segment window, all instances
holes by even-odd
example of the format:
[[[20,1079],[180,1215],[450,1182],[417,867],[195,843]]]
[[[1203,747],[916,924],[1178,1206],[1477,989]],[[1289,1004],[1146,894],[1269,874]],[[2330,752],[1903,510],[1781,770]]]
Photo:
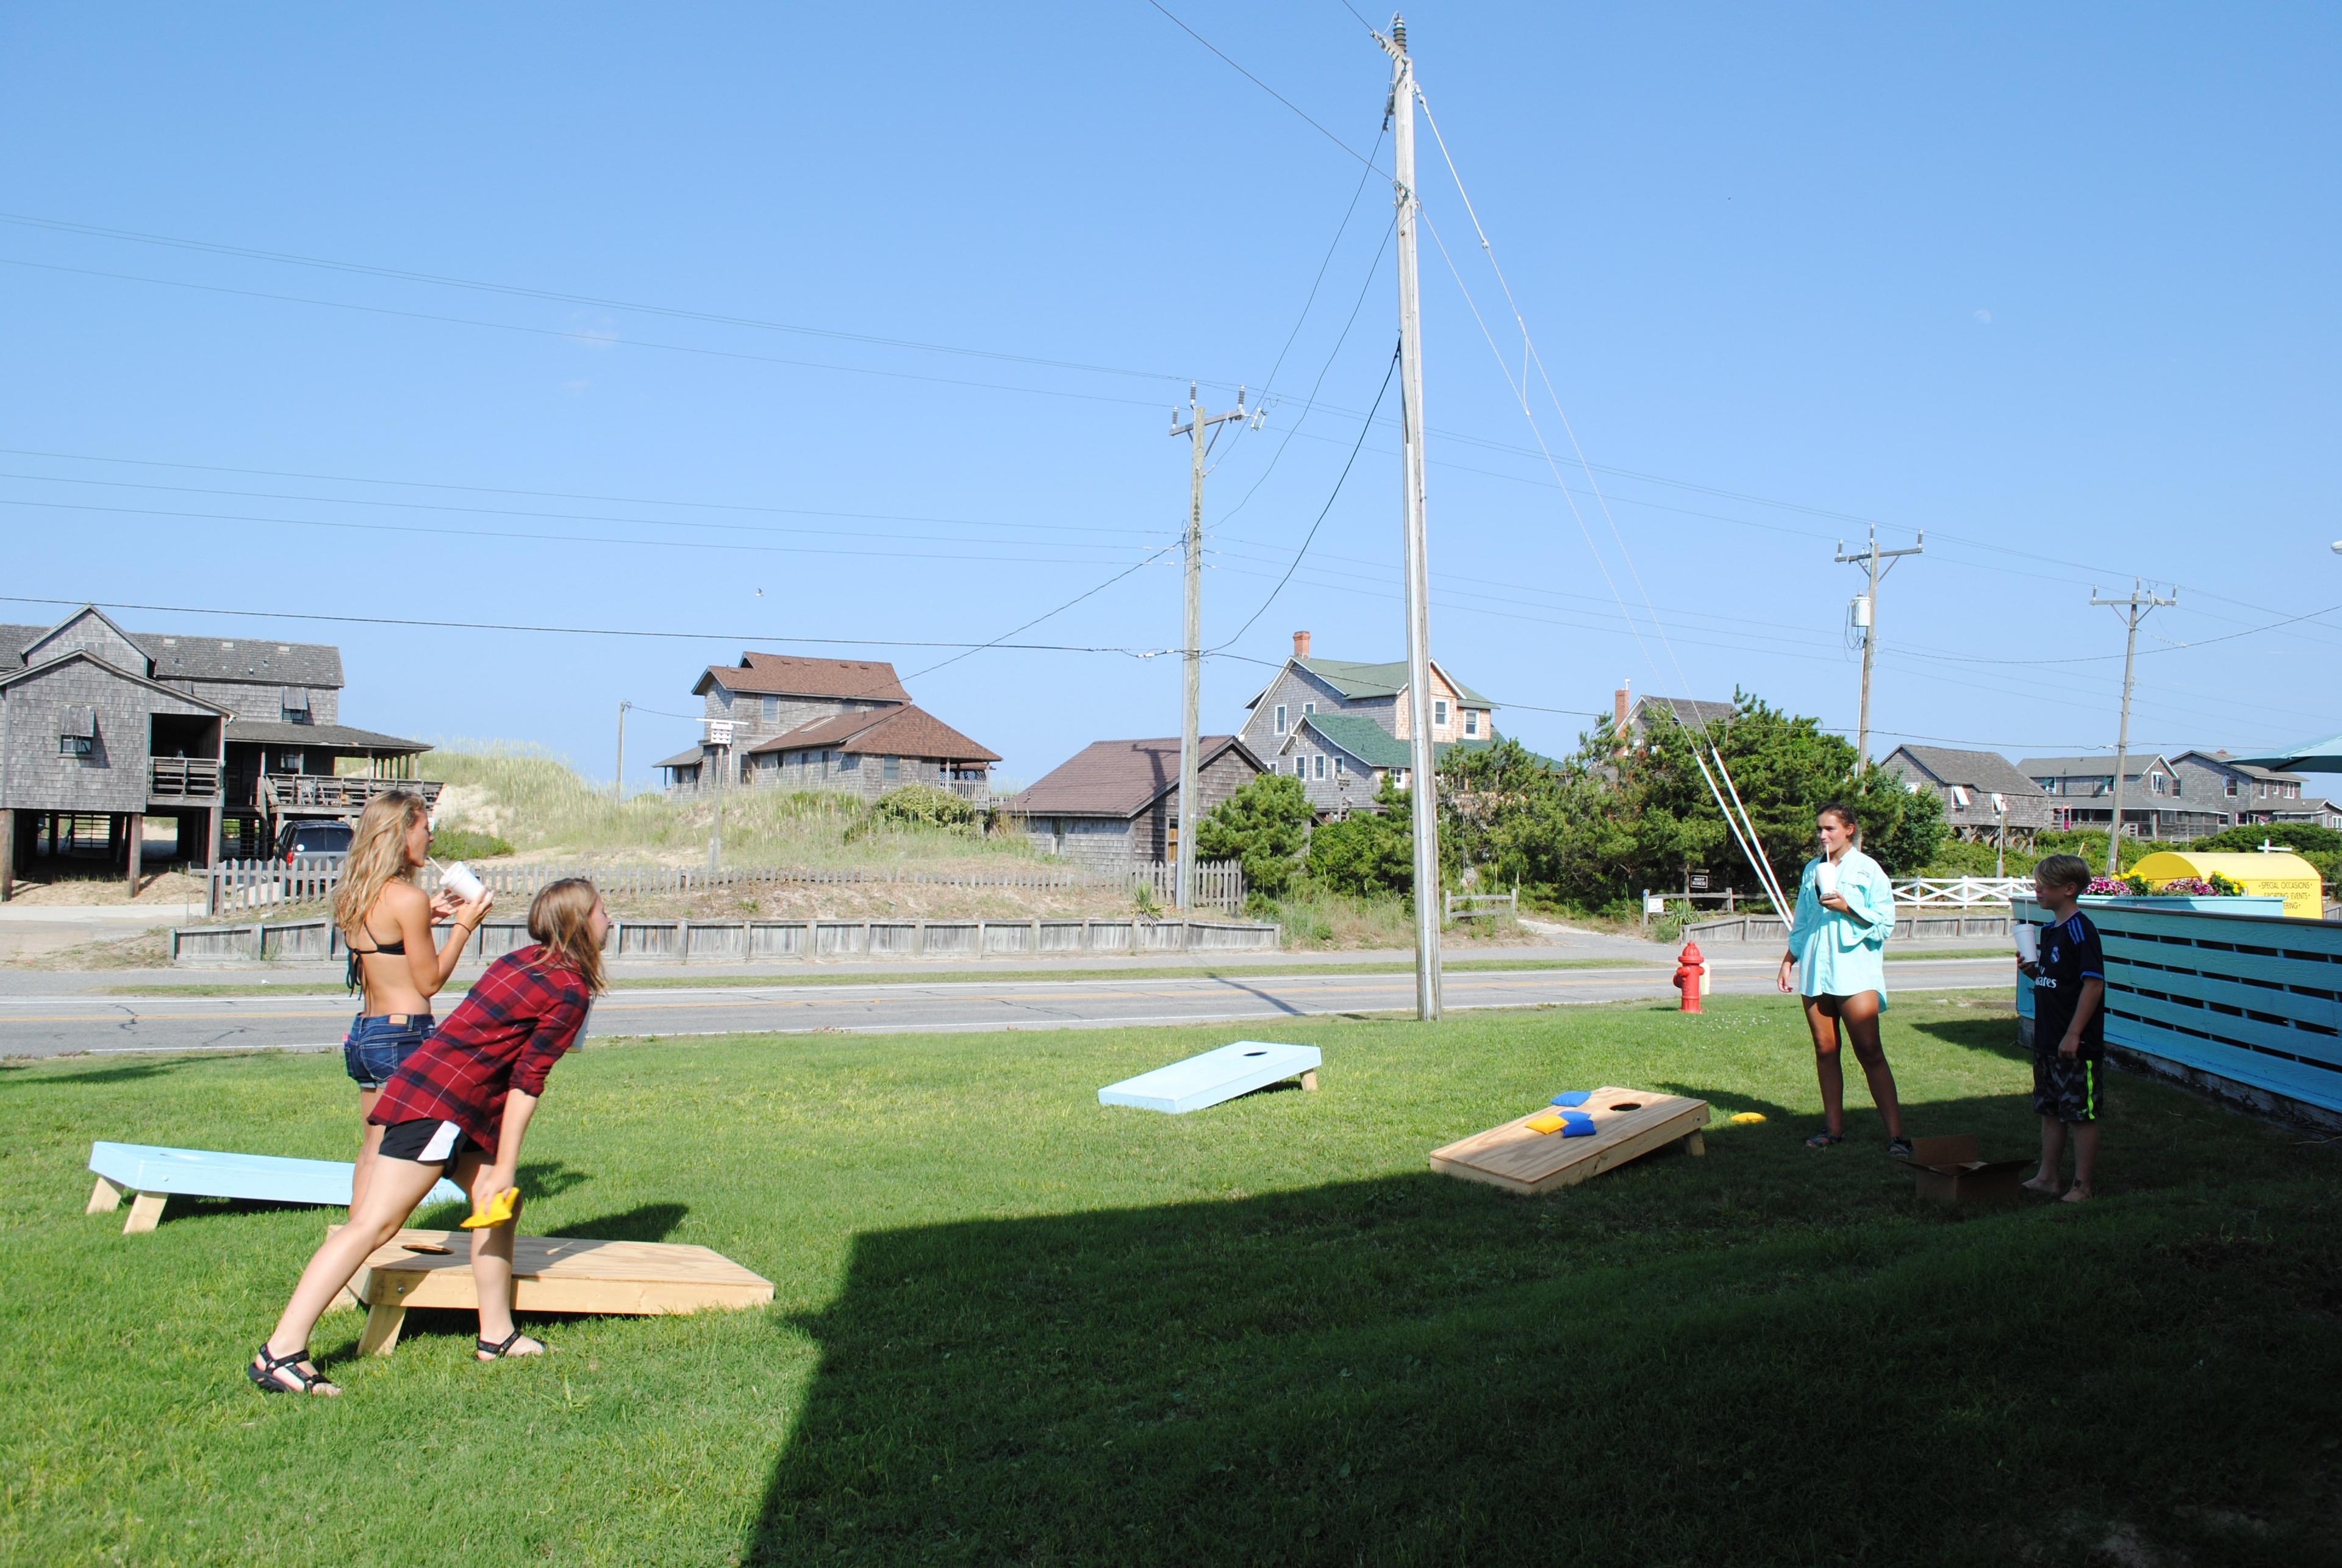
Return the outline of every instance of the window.
[[[2160,794],[2167,793],[2168,782],[2167,776],[2158,772],[2148,774],[2148,784],[2151,793]]]
[[[95,727],[94,704],[69,704],[61,710],[59,723],[59,754],[78,757],[93,756],[95,750]]]
[[[305,724],[313,723],[310,694],[305,688],[287,687],[282,691],[280,702],[280,718],[283,723]]]
[[[776,722],[778,717],[778,700],[776,695],[767,694],[762,698],[762,715],[765,722],[768,724]]]
[[[858,771],[860,758],[853,754],[837,754],[839,772],[854,772]]]
[[[1480,734],[1479,723],[1479,713],[1476,710],[1466,710],[1464,717],[1465,734],[1468,737],[1476,737]]]
[[[1449,721],[1449,704],[1446,699],[1436,699],[1434,716],[1435,730],[1446,726]]]
[[[1967,808],[1970,804],[1970,798],[1965,787],[1956,784],[1949,786],[1949,793],[1955,808]]]
[[[1334,756],[1333,763],[1333,771],[1337,777],[1346,773],[1346,759],[1338,754]]]
[[[282,774],[298,774],[302,772],[302,754],[297,751],[288,751],[275,754],[275,770]]]
[[[1325,754],[1315,754],[1314,776],[1316,780],[1324,780],[1327,775],[1327,759]]]
[[[1287,734],[1287,708],[1286,704],[1277,704],[1274,711],[1275,734],[1281,735]]]
[[[1305,716],[1313,715],[1316,713],[1316,704],[1313,701],[1303,704],[1303,713]]]
[[[885,755],[882,760],[882,779],[894,780],[900,776],[900,757],[896,755]]]
[[[2235,777],[2231,776],[2225,781],[2225,794],[2229,798],[2237,798],[2239,793],[2238,782]]]

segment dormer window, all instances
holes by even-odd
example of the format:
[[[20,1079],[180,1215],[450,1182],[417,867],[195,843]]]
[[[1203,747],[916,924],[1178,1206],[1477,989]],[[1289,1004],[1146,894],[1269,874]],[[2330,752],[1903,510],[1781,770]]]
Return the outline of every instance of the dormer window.
[[[280,720],[285,724],[308,724],[313,723],[310,694],[305,688],[287,687],[283,689],[280,701]]]
[[[95,727],[94,704],[69,704],[60,711],[58,745],[59,754],[78,757],[91,757],[95,751]]]

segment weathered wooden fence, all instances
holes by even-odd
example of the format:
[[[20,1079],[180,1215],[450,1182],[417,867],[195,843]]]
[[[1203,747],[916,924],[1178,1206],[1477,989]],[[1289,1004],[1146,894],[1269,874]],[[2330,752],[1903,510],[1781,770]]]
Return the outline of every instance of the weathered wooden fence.
[[[1281,928],[1267,923],[1125,918],[1104,919],[955,920],[633,920],[614,922],[605,949],[615,958],[687,962],[870,957],[1001,956],[1080,954],[1220,953],[1276,950]],[[324,918],[174,928],[172,962],[185,965],[340,961],[347,952],[341,933]],[[489,960],[529,944],[525,920],[493,917],[482,924],[468,956]],[[444,942],[450,928],[442,925],[435,934]]]
[[[646,865],[593,865],[489,862],[470,866],[487,888],[502,895],[531,896],[551,883],[570,876],[586,876],[611,900],[738,888],[887,884],[1018,890],[1101,890],[1133,895],[1145,887],[1160,905],[1170,906],[1176,872],[1162,863],[1116,870],[1016,864],[999,871],[939,872],[894,868],[688,867]],[[206,910],[216,914],[328,898],[340,875],[343,856],[315,856],[225,862],[210,871]],[[1203,907],[1235,911],[1243,905],[1246,889],[1238,862],[1198,864],[1195,871],[1196,903]],[[420,878],[426,891],[437,891],[438,869],[427,866]]]
[[[2267,1110],[2283,1111],[2342,1126],[2342,922],[2157,907],[2155,900],[2091,900],[2083,908],[2100,934],[2107,961],[2106,1034],[2109,1047],[2152,1069]],[[2031,983],[2017,977],[2017,1006],[2028,1030],[2032,1009]],[[2028,898],[2017,904],[2016,917],[2038,924],[2047,918]]]

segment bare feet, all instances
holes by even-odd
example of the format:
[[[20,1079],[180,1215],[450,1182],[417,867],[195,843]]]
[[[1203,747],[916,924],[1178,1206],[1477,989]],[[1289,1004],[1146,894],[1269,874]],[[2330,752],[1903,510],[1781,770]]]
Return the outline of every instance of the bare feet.
[[[2055,1173],[2045,1172],[2020,1184],[2027,1190],[2047,1196],[2057,1196],[2059,1192],[2058,1179]]]
[[[2092,1196],[2091,1189],[2087,1185],[2078,1183],[2064,1195],[2063,1201],[2067,1203],[2077,1203],[2089,1201]]]

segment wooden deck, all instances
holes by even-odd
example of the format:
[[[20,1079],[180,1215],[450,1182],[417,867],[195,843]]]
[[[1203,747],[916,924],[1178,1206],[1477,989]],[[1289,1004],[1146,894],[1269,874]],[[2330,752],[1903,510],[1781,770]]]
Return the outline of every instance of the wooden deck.
[[[1705,1101],[1608,1086],[1596,1090],[1580,1109],[1593,1117],[1595,1136],[1573,1138],[1533,1130],[1528,1124],[1550,1114],[1550,1106],[1541,1106],[1504,1124],[1433,1151],[1428,1159],[1434,1171],[1468,1180],[1483,1182],[1522,1195],[1533,1195],[1584,1181],[1679,1139],[1690,1154],[1705,1154],[1703,1130],[1710,1109]]]
[[[772,1283],[705,1246],[575,1238],[520,1236],[515,1242],[513,1309],[519,1312],[636,1315],[686,1313],[708,1308],[740,1308],[767,1304],[775,1295]],[[372,1254],[352,1288],[370,1311],[360,1345],[361,1353],[391,1353],[409,1307],[476,1309],[477,1298],[469,1261],[470,1232],[404,1230]]]

